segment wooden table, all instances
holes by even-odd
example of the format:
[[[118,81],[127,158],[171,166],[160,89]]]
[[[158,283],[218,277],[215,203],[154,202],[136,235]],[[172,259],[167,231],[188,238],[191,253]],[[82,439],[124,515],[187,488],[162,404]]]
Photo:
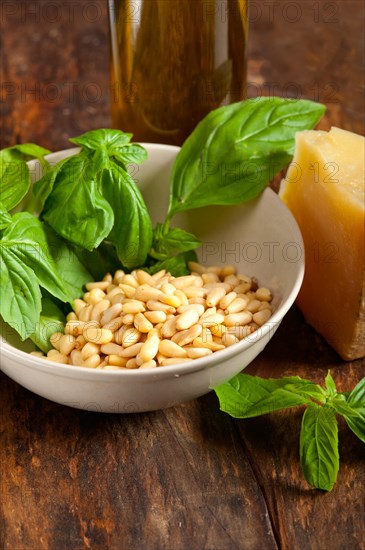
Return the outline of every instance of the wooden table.
[[[161,549],[172,550],[289,549],[352,550],[365,548],[363,446],[341,422],[340,427],[341,468],[335,489],[327,495],[314,490],[305,483],[299,470],[298,445],[301,412],[278,413],[246,421],[236,421],[219,411],[214,393],[175,408],[146,414],[108,415],[70,409],[37,397],[0,373],[0,548],[13,550],[66,549]],[[1,147],[31,140],[53,150],[68,147],[67,138],[93,128],[110,126],[106,2],[101,0],[86,2],[13,0],[1,4],[2,81],[1,94]],[[364,9],[361,0],[256,2],[251,2],[251,27],[249,53],[249,92],[304,97],[323,101],[329,106],[321,127],[336,125],[361,133],[364,129],[363,79]],[[350,390],[364,375],[364,361],[342,362],[333,350],[305,322],[294,306],[271,342],[246,372],[266,376],[297,374],[321,383],[329,368],[340,390]]]

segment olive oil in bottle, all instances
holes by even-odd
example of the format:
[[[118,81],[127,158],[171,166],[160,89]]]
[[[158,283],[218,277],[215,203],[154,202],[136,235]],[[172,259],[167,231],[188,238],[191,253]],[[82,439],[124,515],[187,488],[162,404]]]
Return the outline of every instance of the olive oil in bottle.
[[[247,0],[109,0],[109,11],[111,50],[111,91],[113,126],[122,130],[133,133],[135,141],[156,142],[181,145],[197,124],[208,112],[221,105],[241,100],[245,97],[246,76]]]

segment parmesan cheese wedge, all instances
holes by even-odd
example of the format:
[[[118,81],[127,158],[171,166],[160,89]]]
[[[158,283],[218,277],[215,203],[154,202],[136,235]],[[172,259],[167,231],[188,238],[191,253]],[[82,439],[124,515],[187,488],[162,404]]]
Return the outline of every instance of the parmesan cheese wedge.
[[[344,360],[351,360],[365,356],[365,140],[362,136],[333,127],[329,132],[321,131],[304,131],[297,134],[294,158],[280,187],[280,195],[295,217],[301,230],[305,244],[306,270],[302,287],[297,302],[306,319],[335,349]]]

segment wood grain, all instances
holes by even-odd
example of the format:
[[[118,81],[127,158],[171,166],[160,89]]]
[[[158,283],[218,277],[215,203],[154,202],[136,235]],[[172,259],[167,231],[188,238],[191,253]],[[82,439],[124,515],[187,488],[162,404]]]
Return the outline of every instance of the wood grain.
[[[364,447],[342,422],[340,426],[341,470],[333,492],[325,495],[306,486],[299,469],[298,450],[301,410],[273,414],[245,421],[234,420],[220,411],[214,393],[179,407],[147,414],[107,415],[70,409],[37,397],[0,373],[0,550],[156,549],[243,550],[269,549],[364,550]],[[110,126],[106,1],[78,2],[40,0],[31,2],[20,0],[1,4],[1,147],[32,140],[53,150],[68,147],[67,138],[93,128]],[[306,97],[326,102],[328,110],[321,126],[339,125],[362,134],[364,130],[363,79],[362,75],[364,5],[358,0],[275,2],[251,1],[248,94],[273,94]],[[365,361],[344,362],[305,322],[294,306],[263,353],[248,367],[247,372],[264,376],[295,374],[321,383],[329,368],[340,390],[349,390],[365,375]]]

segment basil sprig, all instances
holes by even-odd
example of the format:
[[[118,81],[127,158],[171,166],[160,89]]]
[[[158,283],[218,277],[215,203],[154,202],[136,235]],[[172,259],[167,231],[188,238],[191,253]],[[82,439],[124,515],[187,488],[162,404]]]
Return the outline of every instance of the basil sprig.
[[[351,393],[345,392],[337,392],[336,386],[330,372],[327,373],[324,387],[296,376],[273,379],[266,379],[245,374],[239,374],[227,382],[215,388],[220,404],[220,409],[233,417],[244,419],[303,405],[307,407],[303,415],[301,427],[299,451],[301,468],[307,482],[314,487],[326,491],[331,491],[336,481],[339,468],[338,437],[338,428],[336,414],[343,416],[349,427],[355,435],[365,442],[365,377],[360,381]]]

